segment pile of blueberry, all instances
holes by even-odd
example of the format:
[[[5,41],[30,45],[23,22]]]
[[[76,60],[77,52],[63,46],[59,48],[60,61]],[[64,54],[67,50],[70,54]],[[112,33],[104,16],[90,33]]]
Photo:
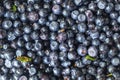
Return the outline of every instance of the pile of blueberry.
[[[120,0],[0,0],[0,80],[120,80]]]

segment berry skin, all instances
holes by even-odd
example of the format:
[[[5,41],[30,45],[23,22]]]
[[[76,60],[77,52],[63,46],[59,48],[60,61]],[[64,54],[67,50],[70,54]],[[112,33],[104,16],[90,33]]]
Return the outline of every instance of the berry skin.
[[[12,27],[12,22],[9,20],[4,20],[2,24],[2,25],[4,29],[8,29]]]
[[[85,23],[80,23],[79,25],[78,23],[78,28],[79,32],[85,33],[84,32],[86,31],[87,27]]]
[[[53,13],[58,15],[59,14],[61,13],[61,6],[56,4],[56,6],[55,4],[52,8]]]
[[[120,78],[120,32],[120,0],[25,0],[4,0],[0,2],[0,80],[119,80]]]
[[[72,10],[71,17],[76,20],[79,14],[79,11],[75,10],[73,12]]]
[[[20,76],[19,80],[27,80],[27,77],[23,75],[24,76]]]
[[[80,56],[85,56],[87,53],[87,48],[84,46],[80,45],[79,47],[78,45],[77,52]]]
[[[31,12],[28,14],[28,18],[30,21],[34,21],[33,22],[38,20],[39,18],[38,14],[35,12]]]
[[[82,22],[86,21],[86,17],[85,14],[80,14],[78,15],[78,19],[81,23]]]
[[[112,65],[117,66],[120,64],[120,62],[119,58],[113,58],[111,61]]]
[[[97,5],[99,9],[105,9],[106,5],[106,2],[104,1],[99,1]]]
[[[52,21],[50,24],[49,29],[52,31],[57,31],[59,28],[59,23],[55,21]]]
[[[92,57],[96,57],[98,53],[97,49],[96,48],[96,47],[91,46],[88,50],[88,54]]]

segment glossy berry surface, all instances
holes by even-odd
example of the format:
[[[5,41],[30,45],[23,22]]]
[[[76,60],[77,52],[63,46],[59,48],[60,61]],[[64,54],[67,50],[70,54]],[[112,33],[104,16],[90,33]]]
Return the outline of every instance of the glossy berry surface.
[[[0,80],[120,80],[120,0],[0,0]]]

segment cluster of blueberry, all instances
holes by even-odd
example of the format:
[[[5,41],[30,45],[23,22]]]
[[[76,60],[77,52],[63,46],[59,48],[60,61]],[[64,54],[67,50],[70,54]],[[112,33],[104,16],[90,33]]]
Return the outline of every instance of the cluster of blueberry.
[[[0,80],[120,80],[120,0],[0,0]]]

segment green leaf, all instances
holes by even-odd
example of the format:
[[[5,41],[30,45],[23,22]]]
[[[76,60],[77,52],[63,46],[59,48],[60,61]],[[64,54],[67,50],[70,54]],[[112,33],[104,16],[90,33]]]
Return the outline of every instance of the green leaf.
[[[2,44],[1,46],[0,44],[0,48],[3,48]]]
[[[107,77],[112,77],[113,76],[111,72],[110,74],[107,74]]]
[[[13,5],[11,10],[14,12],[18,11],[17,10],[17,9],[16,5]]]
[[[93,61],[97,59],[93,57],[92,57],[88,55],[85,57],[88,61],[89,60]]]
[[[32,58],[24,56],[20,56],[16,58],[18,61],[25,62],[29,62],[33,59]]]

